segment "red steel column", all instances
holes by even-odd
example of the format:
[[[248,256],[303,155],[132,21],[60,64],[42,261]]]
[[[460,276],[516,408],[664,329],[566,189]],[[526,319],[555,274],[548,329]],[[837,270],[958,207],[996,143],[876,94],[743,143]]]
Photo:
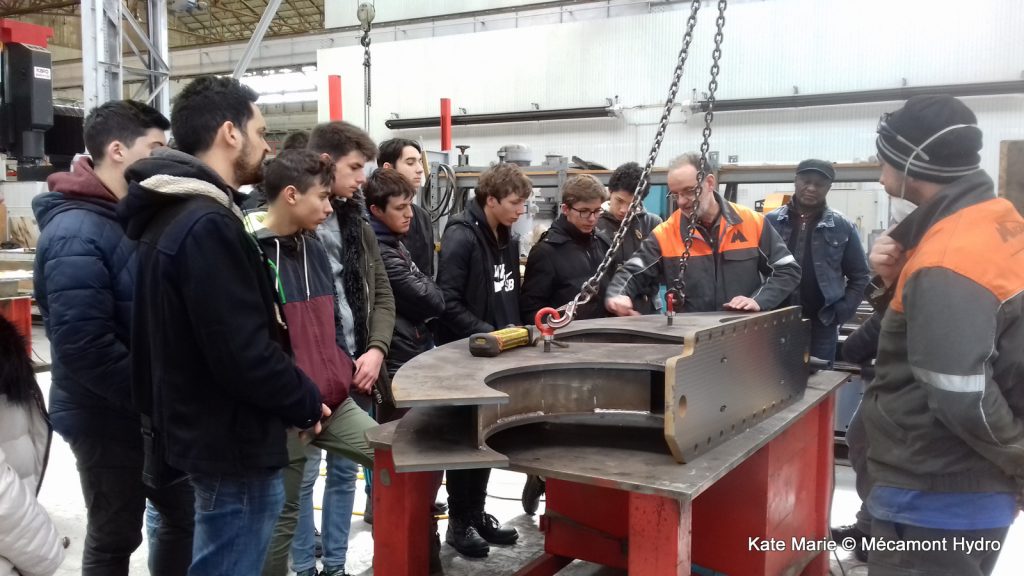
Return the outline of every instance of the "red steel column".
[[[451,100],[448,98],[442,98],[440,102],[441,108],[440,116],[441,122],[441,151],[449,151],[452,149],[451,138]]]
[[[332,121],[340,121],[343,119],[342,110],[341,77],[338,75],[328,75],[328,82],[329,104],[329,119]]]

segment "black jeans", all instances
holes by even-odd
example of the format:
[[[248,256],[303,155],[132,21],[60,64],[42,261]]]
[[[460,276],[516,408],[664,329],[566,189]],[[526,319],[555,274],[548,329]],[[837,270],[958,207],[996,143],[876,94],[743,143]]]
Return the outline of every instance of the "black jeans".
[[[447,478],[447,484],[449,511],[452,518],[467,520],[479,515],[484,511],[487,492],[487,487],[491,470],[487,469],[452,470],[446,472]]]
[[[999,551],[1006,538],[1008,528],[981,530],[945,530],[925,528],[874,519],[872,526],[872,538],[904,543],[929,543],[945,549],[922,550],[923,545],[917,544],[907,551],[872,550],[869,554],[869,576],[989,576],[993,571],[999,556]],[[974,547],[969,553],[965,546],[965,541]],[[909,547],[898,543],[892,548]]]
[[[182,481],[159,490],[150,489],[142,481],[143,451],[141,437],[115,441],[108,438],[77,438],[69,441],[76,460],[87,510],[87,530],[83,554],[82,576],[128,576],[130,557],[142,542],[142,528],[147,498],[161,515],[156,540],[150,542],[149,569],[152,576],[185,576],[191,563],[194,520],[194,495],[189,481]]]

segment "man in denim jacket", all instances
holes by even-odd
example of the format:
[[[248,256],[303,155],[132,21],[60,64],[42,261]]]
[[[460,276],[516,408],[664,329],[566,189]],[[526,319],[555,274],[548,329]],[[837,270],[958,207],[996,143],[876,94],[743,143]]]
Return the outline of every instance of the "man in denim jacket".
[[[862,298],[870,276],[865,255],[856,227],[844,216],[828,207],[826,197],[836,173],[828,161],[810,159],[799,163],[796,174],[794,193],[791,202],[767,214],[765,218],[778,232],[802,268],[801,286],[790,296],[789,305],[803,305],[803,316],[812,322],[811,355],[830,362],[834,360],[839,326],[853,316]]]

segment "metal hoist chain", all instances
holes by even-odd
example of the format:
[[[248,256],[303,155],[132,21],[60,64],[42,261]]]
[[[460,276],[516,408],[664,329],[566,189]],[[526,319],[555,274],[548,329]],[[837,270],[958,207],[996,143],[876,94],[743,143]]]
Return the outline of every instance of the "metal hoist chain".
[[[697,217],[704,183],[709,172],[708,159],[709,143],[712,132],[713,110],[718,83],[718,76],[720,69],[721,48],[725,21],[725,12],[727,5],[727,0],[718,0],[718,16],[716,22],[716,33],[714,37],[714,48],[712,56],[711,76],[708,87],[707,106],[704,119],[703,140],[699,150],[701,154],[696,186],[693,190],[694,196],[694,201],[687,218],[686,232],[683,239],[684,249],[679,258],[679,271],[669,292],[674,294],[673,302],[681,308],[684,304],[686,291],[685,274],[687,268],[696,228]]]
[[[364,59],[363,63],[364,71],[364,130],[369,131],[369,118],[371,102],[371,64],[370,47],[371,41],[370,36],[371,24],[375,16],[375,7],[373,3],[365,2],[360,4],[357,10],[357,16],[363,33],[359,43],[364,47]]]
[[[556,318],[554,314],[545,321],[550,328],[562,328],[571,323],[579,306],[586,304],[599,293],[599,284],[619,249],[628,230],[641,208],[648,191],[650,175],[659,153],[666,132],[688,56],[699,11],[702,0],[692,0],[691,9],[670,87],[654,142],[634,193],[633,199],[621,224],[613,238],[609,248],[593,276],[582,285],[581,290],[570,302],[559,309],[565,313]],[[716,44],[714,74],[717,75],[724,15],[726,0],[719,0],[719,10],[718,33],[715,38]],[[710,135],[710,124],[705,127],[705,146]],[[705,115],[705,120],[709,124],[712,117]],[[717,80],[713,79],[713,86],[717,89]]]

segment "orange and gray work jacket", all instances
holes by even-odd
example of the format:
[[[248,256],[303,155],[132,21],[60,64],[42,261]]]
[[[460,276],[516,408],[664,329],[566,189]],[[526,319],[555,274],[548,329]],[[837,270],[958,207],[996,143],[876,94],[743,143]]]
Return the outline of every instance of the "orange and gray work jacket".
[[[1024,220],[1009,201],[995,196],[992,179],[981,170],[946,185],[931,201],[915,210],[889,234],[905,248],[907,257],[881,325],[875,377],[865,391],[861,409],[868,436],[868,464],[877,485],[936,492],[1015,492],[1024,487]]]
[[[800,267],[781,238],[771,225],[766,225],[762,215],[748,208],[726,201],[717,192],[715,196],[721,209],[719,218],[710,230],[697,226],[684,279],[686,287],[683,311],[689,312],[720,311],[724,304],[737,296],[746,296],[755,300],[763,311],[778,307],[800,284]],[[670,218],[658,226],[614,276],[608,288],[606,298],[625,295],[635,298],[661,283],[670,288],[674,286],[680,267],[680,257],[684,252],[683,236],[686,232],[687,220],[678,208]]]

